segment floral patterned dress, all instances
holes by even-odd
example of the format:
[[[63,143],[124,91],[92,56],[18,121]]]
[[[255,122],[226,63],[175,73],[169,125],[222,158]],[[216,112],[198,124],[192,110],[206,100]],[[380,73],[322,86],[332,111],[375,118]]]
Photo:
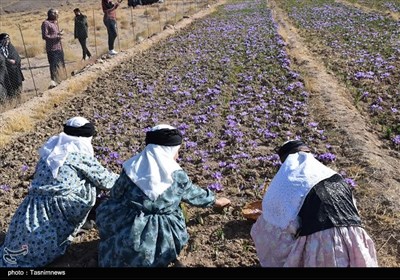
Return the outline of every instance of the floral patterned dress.
[[[70,153],[60,170],[58,176],[54,179],[50,170],[44,160],[40,160],[37,165],[35,175],[28,193],[16,211],[9,226],[4,242],[0,248],[0,267],[40,267],[45,266],[64,253],[72,241],[74,236],[83,224],[95,203],[97,194],[97,188],[107,190],[113,186],[118,175],[105,169],[96,158],[89,155],[74,153]]]
[[[209,207],[215,204],[215,196],[212,191],[200,187],[192,183],[183,170],[177,170],[172,175],[174,181],[172,185],[154,201],[150,200],[130,179],[123,171],[112,190],[110,199],[99,205],[96,212],[96,223],[100,233],[99,256],[99,266],[104,267],[165,267],[176,259],[182,249],[187,242],[189,237],[186,228],[185,219],[180,206],[181,201],[197,207]]]

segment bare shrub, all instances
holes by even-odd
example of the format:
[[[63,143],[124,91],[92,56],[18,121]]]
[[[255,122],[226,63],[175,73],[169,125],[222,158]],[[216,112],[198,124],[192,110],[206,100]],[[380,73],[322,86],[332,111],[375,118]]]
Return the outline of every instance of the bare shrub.
[[[26,48],[26,52],[25,56],[29,58],[32,58],[37,56],[45,52],[45,49],[43,44],[33,44],[31,45],[27,45]],[[25,50],[24,52],[21,53],[25,53]]]

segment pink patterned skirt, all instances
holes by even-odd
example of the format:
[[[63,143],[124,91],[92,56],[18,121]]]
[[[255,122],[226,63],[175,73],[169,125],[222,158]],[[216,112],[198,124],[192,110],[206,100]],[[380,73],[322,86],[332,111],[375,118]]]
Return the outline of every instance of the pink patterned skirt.
[[[268,223],[261,214],[251,229],[251,236],[255,244],[261,266],[266,267],[378,267],[377,257],[374,242],[363,228],[351,226],[347,227],[335,227],[330,229],[324,230],[306,236],[294,237],[298,227],[297,222],[293,221],[286,229],[282,229]]]

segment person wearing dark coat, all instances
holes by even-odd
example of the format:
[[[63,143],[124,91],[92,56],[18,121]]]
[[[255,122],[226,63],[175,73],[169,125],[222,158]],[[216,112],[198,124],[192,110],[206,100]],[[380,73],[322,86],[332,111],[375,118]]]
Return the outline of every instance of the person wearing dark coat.
[[[8,87],[7,83],[9,82],[8,73],[4,56],[0,55],[0,104],[5,102],[7,98],[7,87]]]
[[[139,5],[150,5],[156,3],[162,3],[165,1],[161,0],[128,0],[128,7],[133,7],[133,8]]]
[[[22,89],[22,83],[25,79],[21,69],[21,58],[16,49],[10,41],[10,36],[6,33],[0,33],[0,53],[5,59],[9,82],[6,85],[8,97],[16,97],[20,96]]]
[[[80,9],[75,7],[74,11],[75,15],[74,37],[73,38],[78,39],[80,44],[82,48],[82,59],[85,60],[88,58],[90,59],[91,55],[90,51],[88,50],[86,42],[87,42],[88,34],[88,27],[87,16],[81,13]]]

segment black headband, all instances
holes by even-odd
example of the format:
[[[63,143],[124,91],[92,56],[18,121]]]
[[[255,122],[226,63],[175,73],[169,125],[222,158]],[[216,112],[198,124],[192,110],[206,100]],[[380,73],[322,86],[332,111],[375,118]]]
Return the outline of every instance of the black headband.
[[[67,135],[74,136],[89,137],[94,136],[96,132],[95,129],[94,125],[91,123],[86,123],[86,124],[80,127],[75,127],[64,124],[64,133],[69,134]]]
[[[1,33],[0,36],[0,41],[1,41],[7,38],[11,38],[10,37],[7,33]]]
[[[286,143],[278,149],[277,153],[279,156],[282,162],[286,159],[287,155],[294,152],[298,148],[303,146],[307,147],[307,145],[303,142],[299,140],[294,140]]]
[[[162,129],[154,131],[149,131],[146,133],[146,137],[145,141],[146,145],[151,144],[153,144],[165,146],[177,146],[182,144],[182,136],[178,129],[172,129],[164,128],[166,129]]]

